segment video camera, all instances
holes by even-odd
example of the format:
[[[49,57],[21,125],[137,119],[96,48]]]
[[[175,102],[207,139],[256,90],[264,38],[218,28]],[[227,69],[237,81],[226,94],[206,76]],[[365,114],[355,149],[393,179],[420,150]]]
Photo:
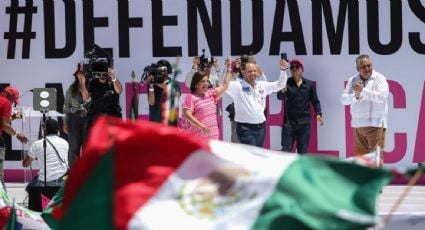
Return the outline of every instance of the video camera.
[[[208,58],[205,54],[205,49],[202,49],[202,55],[200,57],[200,64],[199,69],[203,71],[206,67],[213,64],[214,62],[214,58],[213,56],[209,57]]]
[[[93,44],[92,48],[85,53],[85,58],[88,59],[84,65],[83,69],[86,77],[96,77],[108,72],[108,68],[112,68],[113,64],[113,60],[107,52],[96,44]]]
[[[160,84],[164,82],[165,80],[163,73],[168,73],[168,69],[167,66],[161,66],[155,63],[152,63],[152,64],[145,67],[144,66],[144,71],[142,77],[141,76],[141,81],[145,81],[145,80],[148,75],[152,75],[153,77],[152,83],[156,84]]]

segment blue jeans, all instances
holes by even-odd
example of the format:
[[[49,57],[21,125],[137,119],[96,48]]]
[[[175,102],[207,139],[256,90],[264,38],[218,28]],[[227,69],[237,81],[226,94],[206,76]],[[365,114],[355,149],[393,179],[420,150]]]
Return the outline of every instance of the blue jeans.
[[[237,122],[236,128],[236,132],[240,143],[245,144],[261,147],[263,147],[265,138],[266,130],[265,123],[257,124],[253,124],[241,123]]]
[[[294,142],[296,141],[297,143],[297,147],[296,149],[299,154],[303,154],[307,153],[307,149],[309,142],[311,130],[311,124],[309,123],[305,124],[289,123],[285,123],[287,124],[283,124],[282,128],[281,143],[282,147],[282,151],[289,152],[293,149]]]
[[[79,115],[71,115],[70,114],[68,123],[69,131],[68,139],[69,145],[69,149],[68,158],[70,168],[76,161],[77,161],[80,156],[80,152],[85,140],[87,130],[86,129],[86,117],[82,117]]]

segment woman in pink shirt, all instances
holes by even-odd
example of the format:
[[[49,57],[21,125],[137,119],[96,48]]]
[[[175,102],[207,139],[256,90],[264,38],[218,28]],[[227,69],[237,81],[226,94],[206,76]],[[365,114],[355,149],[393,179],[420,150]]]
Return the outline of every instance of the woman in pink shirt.
[[[217,120],[216,107],[217,102],[223,95],[229,84],[232,73],[230,66],[231,58],[227,58],[225,63],[227,68],[226,74],[224,79],[222,85],[215,88],[208,88],[208,81],[209,77],[206,72],[199,71],[194,74],[190,86],[191,95],[186,95],[183,107],[184,118],[188,123],[185,129],[195,134],[205,140],[215,139],[219,139],[219,132]]]

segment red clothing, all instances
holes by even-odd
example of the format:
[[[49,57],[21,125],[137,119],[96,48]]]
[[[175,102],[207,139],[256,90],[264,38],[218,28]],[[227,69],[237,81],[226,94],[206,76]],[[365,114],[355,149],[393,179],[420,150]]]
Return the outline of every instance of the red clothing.
[[[0,119],[3,119],[3,117],[7,117],[6,118],[10,117],[12,109],[12,105],[10,101],[5,97],[2,95],[0,95]],[[4,122],[0,121],[0,133],[2,133],[3,129],[3,123]]]

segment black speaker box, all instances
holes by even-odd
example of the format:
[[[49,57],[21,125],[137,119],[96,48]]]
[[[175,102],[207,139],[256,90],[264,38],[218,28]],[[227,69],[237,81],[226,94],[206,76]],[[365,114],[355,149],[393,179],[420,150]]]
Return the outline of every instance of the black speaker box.
[[[29,195],[28,199],[28,208],[31,210],[40,212],[42,211],[41,194],[40,196],[41,192],[45,197],[47,197],[51,199],[57,192],[61,187],[62,186],[51,186],[43,187],[33,186],[29,186],[27,191]]]

